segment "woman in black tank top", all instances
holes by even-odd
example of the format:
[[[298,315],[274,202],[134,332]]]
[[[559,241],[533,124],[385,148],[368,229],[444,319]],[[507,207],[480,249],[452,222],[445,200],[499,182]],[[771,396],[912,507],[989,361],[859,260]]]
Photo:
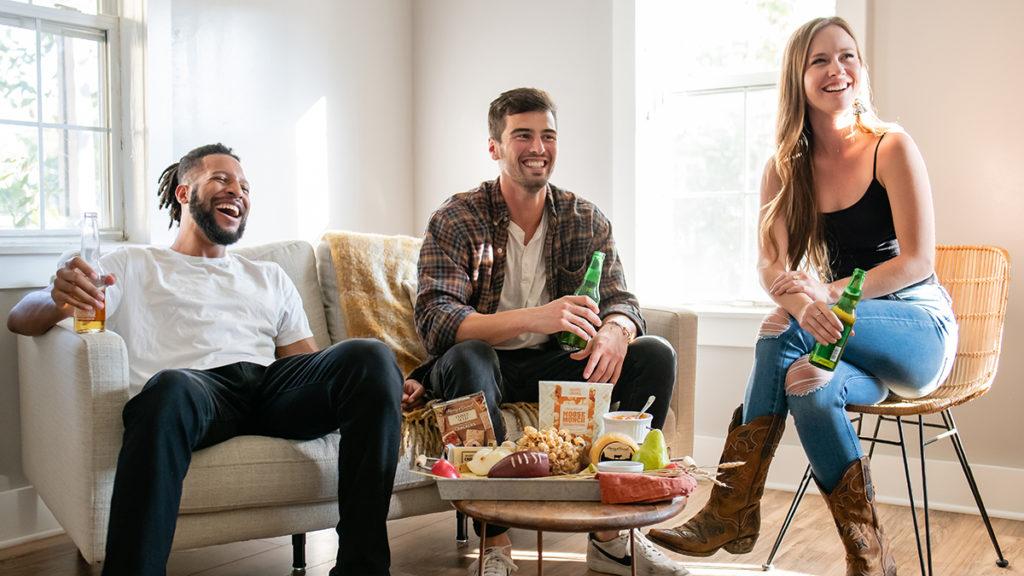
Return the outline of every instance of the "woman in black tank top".
[[[688,522],[673,529],[652,531],[651,538],[683,554],[710,555],[722,547],[735,554],[750,551],[759,534],[759,503],[770,464],[790,411],[818,484],[827,499],[847,551],[848,575],[894,576],[897,570],[874,507],[868,464],[844,409],[847,404],[874,404],[891,392],[912,398],[929,393],[947,376],[956,347],[957,329],[947,295],[933,278],[934,228],[930,189],[924,164],[912,138],[895,126],[882,122],[872,110],[866,69],[849,25],[840,18],[819,18],[806,23],[791,36],[784,56],[776,134],[776,151],[763,176],[759,271],[762,284],[779,307],[762,323],[744,403],[734,414],[721,461],[745,461],[747,465],[722,474],[730,489],[714,488],[707,506]],[[843,326],[830,307],[839,298],[854,268],[868,269],[854,333],[835,371],[828,372],[807,362],[815,343],[835,343]]]

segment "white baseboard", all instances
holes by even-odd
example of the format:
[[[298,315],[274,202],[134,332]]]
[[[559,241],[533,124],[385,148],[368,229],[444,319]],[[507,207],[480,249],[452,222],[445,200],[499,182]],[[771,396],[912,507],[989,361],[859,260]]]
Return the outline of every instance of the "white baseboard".
[[[9,490],[0,491],[0,549],[12,547],[36,540],[63,533],[63,530],[47,508],[39,498],[32,485]]]
[[[972,463],[971,467],[988,513],[992,517],[1021,521],[1024,517],[1024,499],[1020,498],[1020,486],[1024,486],[1024,469],[984,465]],[[941,460],[929,458],[927,464],[929,509],[979,515],[978,510],[958,461]],[[879,502],[909,506],[902,460],[898,455],[876,453],[873,458],[871,470]],[[767,488],[795,492],[808,462],[801,446],[785,445],[779,447],[767,481]],[[700,464],[713,464],[718,462],[724,442],[724,437],[694,436],[694,459]],[[921,507],[920,459],[912,456],[917,447],[911,446],[909,463],[914,490],[915,505]],[[812,482],[810,490],[817,491]]]

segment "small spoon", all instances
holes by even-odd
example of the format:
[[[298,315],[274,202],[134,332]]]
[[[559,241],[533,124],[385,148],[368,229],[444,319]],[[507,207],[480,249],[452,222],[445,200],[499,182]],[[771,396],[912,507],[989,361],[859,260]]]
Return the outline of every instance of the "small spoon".
[[[645,404],[641,409],[639,412],[642,413],[646,413],[648,409],[652,406],[655,400],[655,395],[650,395]]]

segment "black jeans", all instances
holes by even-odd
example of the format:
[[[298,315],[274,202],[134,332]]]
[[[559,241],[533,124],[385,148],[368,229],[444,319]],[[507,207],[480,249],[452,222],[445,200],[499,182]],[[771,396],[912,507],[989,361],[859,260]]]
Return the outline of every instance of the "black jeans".
[[[499,405],[508,402],[538,402],[540,380],[580,381],[588,359],[577,361],[569,357],[571,353],[552,346],[544,349],[497,350],[479,339],[457,343],[435,361],[427,377],[428,387],[437,398],[451,399],[483,390],[498,442],[505,440],[505,430]],[[649,410],[653,417],[652,427],[662,428],[667,414],[676,378],[676,352],[665,339],[655,336],[642,336],[629,345],[619,379],[613,390],[611,402],[619,402],[619,410],[639,410],[651,394],[657,398]],[[487,537],[503,533],[507,528],[488,524]],[[479,535],[479,524],[474,520],[474,529]]]
[[[125,430],[114,482],[103,576],[164,576],[176,525],[183,483],[193,452],[240,435],[260,435],[299,440],[315,439],[339,428],[338,487],[339,512],[337,565],[331,575],[388,575],[390,563],[386,521],[397,463],[400,438],[402,378],[391,350],[377,340],[347,340],[317,353],[286,357],[266,366],[243,362],[208,370],[177,369],[158,372],[146,384],[143,390],[126,404],[123,413]]]

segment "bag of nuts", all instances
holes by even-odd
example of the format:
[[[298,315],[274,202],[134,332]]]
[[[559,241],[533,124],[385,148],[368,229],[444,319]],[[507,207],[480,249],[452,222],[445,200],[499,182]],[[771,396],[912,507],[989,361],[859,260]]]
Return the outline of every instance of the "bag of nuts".
[[[441,435],[442,443],[448,445],[473,447],[492,446],[496,444],[496,438],[488,410],[485,396],[483,392],[478,392],[473,394],[434,404],[433,409]]]

